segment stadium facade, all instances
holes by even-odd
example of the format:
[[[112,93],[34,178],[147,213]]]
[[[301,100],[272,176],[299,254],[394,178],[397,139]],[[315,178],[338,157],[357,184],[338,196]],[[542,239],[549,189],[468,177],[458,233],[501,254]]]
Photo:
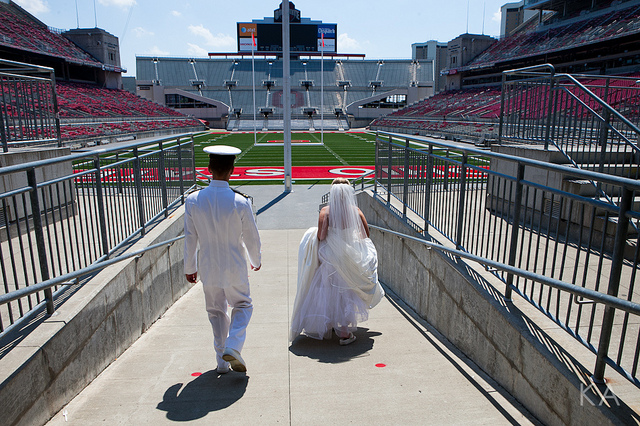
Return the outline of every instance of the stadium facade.
[[[593,75],[634,77],[640,74],[640,0],[548,0],[544,1],[525,0],[518,3],[508,3],[502,8],[504,33],[500,39],[490,39],[484,35],[464,34],[447,43],[447,62],[438,73],[445,77],[447,90],[376,119],[371,124],[371,129],[442,137],[484,144],[498,138],[503,75],[505,71],[551,63],[556,73],[591,76],[585,80],[594,81]],[[637,109],[627,108],[628,119],[638,123]],[[471,52],[464,57],[459,52]]]
[[[230,130],[250,130],[254,128],[254,110],[258,121],[257,130],[283,130],[281,23],[280,9],[276,9],[273,17],[238,23],[238,53],[211,53],[208,58],[179,58],[138,56],[136,62],[137,94],[164,105],[208,121],[212,127],[226,128]],[[438,71],[434,66],[435,58],[395,60],[366,59],[360,54],[340,54],[337,50],[337,25],[303,17],[291,2],[291,50],[292,130],[321,129],[340,130],[367,125],[374,119],[412,103],[433,95],[437,89],[433,81]],[[256,90],[255,111],[253,105],[253,85]],[[255,46],[252,53],[251,46],[255,38]]]

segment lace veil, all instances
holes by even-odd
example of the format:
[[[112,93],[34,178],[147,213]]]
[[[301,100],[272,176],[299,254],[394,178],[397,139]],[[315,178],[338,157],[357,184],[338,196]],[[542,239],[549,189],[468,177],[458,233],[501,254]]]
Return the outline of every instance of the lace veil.
[[[324,254],[328,261],[332,264],[343,279],[335,281],[340,286],[354,290],[370,306],[377,304],[382,296],[382,290],[378,282],[377,271],[377,253],[371,240],[367,237],[364,225],[360,216],[354,189],[349,184],[334,184],[331,188],[329,199],[329,227],[326,239],[327,246]]]

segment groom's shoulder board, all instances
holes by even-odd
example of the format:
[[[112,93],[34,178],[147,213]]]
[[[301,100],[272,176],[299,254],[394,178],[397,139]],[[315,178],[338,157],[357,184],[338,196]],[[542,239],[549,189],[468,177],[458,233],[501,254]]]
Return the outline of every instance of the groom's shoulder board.
[[[232,188],[231,189],[232,191],[241,196],[247,199],[252,201],[253,199],[253,197],[237,190]]]

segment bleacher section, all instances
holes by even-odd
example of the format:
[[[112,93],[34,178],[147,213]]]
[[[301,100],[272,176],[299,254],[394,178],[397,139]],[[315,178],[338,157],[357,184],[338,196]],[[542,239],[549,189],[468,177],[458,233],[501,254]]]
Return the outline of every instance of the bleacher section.
[[[476,142],[480,140],[492,140],[497,138],[501,103],[501,89],[497,87],[486,87],[444,92],[373,121],[370,127],[374,130],[382,130],[406,133],[466,139]],[[637,82],[640,75],[636,73],[610,79],[608,83],[604,78],[580,78],[579,81],[598,97],[610,105],[633,123],[640,123],[640,87]],[[524,92],[511,102],[516,105],[521,105],[519,113],[523,119],[538,119],[541,112],[533,106],[538,102],[545,87],[538,86],[534,89]],[[586,102],[588,108],[597,109],[594,99],[582,99],[581,91],[571,84],[567,84],[558,89],[574,93],[576,98]],[[575,102],[569,106],[565,97],[555,107],[557,115],[576,106]],[[584,116],[588,114],[587,108],[582,108]]]
[[[465,66],[459,67],[458,71],[490,67],[497,63],[517,59],[524,59],[587,45],[599,42],[637,35],[640,33],[640,6],[636,5],[618,10],[595,12],[550,24],[545,24],[538,26],[535,20],[531,22],[517,33],[496,42]],[[547,16],[546,20],[551,20],[551,16]]]
[[[183,115],[169,108],[148,101],[124,90],[100,88],[92,85],[63,82],[58,82],[56,86],[60,116],[65,118],[82,117],[118,117],[122,116],[159,117],[183,117]]]
[[[424,83],[430,84],[433,80],[432,66],[422,65],[419,61],[403,60],[378,61],[374,60],[351,60],[326,58],[322,64],[319,58],[291,60],[292,116],[301,129],[320,128],[320,114],[324,116],[324,128],[343,129],[348,122],[344,117],[336,116],[336,110],[350,115],[349,107],[370,97],[400,89],[406,94],[408,88]],[[172,89],[179,89],[223,103],[229,110],[228,130],[253,128],[252,62],[250,58],[224,59],[209,59],[137,57],[137,77],[139,81],[147,81]],[[255,71],[256,107],[261,124],[257,127],[276,129],[283,117],[282,96],[282,61],[257,57],[254,61]],[[259,112],[260,108],[267,108],[271,113],[266,119]],[[324,98],[321,97],[321,83],[324,79]],[[315,111],[309,120],[308,111]],[[250,119],[250,124],[241,122]],[[270,87],[264,82],[272,82]]]
[[[44,25],[19,9],[12,5],[0,2],[0,44],[34,53],[62,58],[70,62],[88,66],[101,67],[102,64],[62,35],[50,30]]]
[[[199,121],[185,116],[169,108],[149,101],[124,90],[108,89],[86,84],[58,82],[56,86],[58,98],[59,112],[61,119],[61,132],[63,140],[94,137],[124,133],[130,133],[173,128],[182,128],[192,126],[202,126]]]
[[[467,138],[477,141],[497,138],[501,90],[496,87],[487,87],[443,92],[393,113],[375,120],[371,124],[372,130],[382,130],[417,134]]]
[[[63,141],[92,138],[99,138],[117,135],[123,136],[137,133],[167,129],[176,129],[194,127],[202,127],[201,123],[194,119],[185,118],[168,120],[156,119],[140,121],[105,122],[80,125],[75,125],[71,124],[65,125],[61,125],[61,137]]]
[[[104,64],[83,50],[58,31],[49,28],[13,2],[0,2],[0,47],[11,54],[17,53],[21,58],[32,57],[35,64],[46,55],[45,65],[56,68],[56,92],[60,122],[61,138],[65,141],[84,139],[86,143],[92,143],[87,139],[106,137],[113,141],[115,134],[134,138],[136,133],[161,131],[165,132],[199,130],[205,128],[200,121],[135,95],[127,91],[102,87],[98,84],[74,83],[66,81],[72,75],[75,80],[96,82],[96,67],[103,72],[120,73],[119,69]],[[21,108],[37,108],[17,99],[10,93],[7,86],[3,86],[3,107],[7,118],[12,118],[17,104]],[[26,134],[31,130],[14,125],[11,131]],[[73,73],[58,73],[58,70],[66,70],[73,64]],[[42,94],[32,98],[37,99],[49,94]],[[26,87],[21,93],[30,93]],[[55,129],[51,129],[51,133],[56,134]],[[116,77],[110,81],[119,81]]]

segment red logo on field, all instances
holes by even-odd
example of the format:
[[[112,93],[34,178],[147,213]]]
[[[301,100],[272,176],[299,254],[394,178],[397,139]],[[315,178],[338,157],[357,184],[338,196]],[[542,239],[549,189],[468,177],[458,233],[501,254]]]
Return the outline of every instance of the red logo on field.
[[[374,170],[374,166],[344,166],[340,167],[332,166],[292,166],[292,179],[333,179],[337,177],[356,178],[361,176],[366,173],[373,174]],[[231,180],[275,180],[284,179],[284,167],[235,167]],[[207,168],[198,168],[198,172],[209,175]]]

